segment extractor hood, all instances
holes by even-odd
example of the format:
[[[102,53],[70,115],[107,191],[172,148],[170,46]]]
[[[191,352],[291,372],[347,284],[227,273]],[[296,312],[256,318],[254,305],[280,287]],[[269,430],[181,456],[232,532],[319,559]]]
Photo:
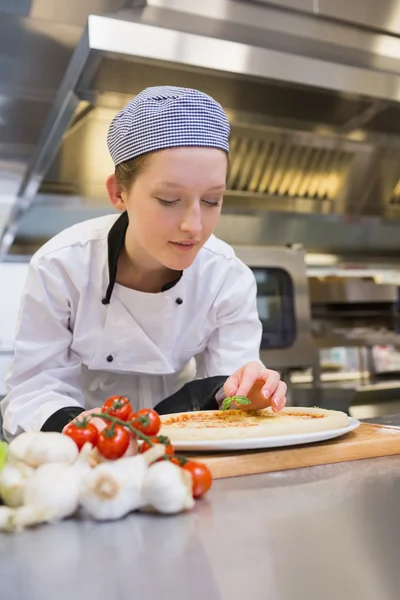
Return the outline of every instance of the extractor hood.
[[[168,84],[200,88],[221,102],[231,122],[232,167],[224,209],[229,213],[276,211],[290,215],[313,213],[330,218],[345,215],[397,220],[400,215],[400,94],[400,40],[386,33],[359,29],[347,24],[326,20],[319,15],[305,14],[257,3],[222,0],[138,0],[131,8],[112,15],[91,15],[66,72],[17,195],[13,212],[2,239],[3,252],[9,251],[22,228],[26,232],[29,218],[49,204],[59,209],[60,216],[68,211],[90,215],[102,214],[109,208],[103,182],[113,167],[106,148],[106,131],[111,118],[125,103],[146,86]]]

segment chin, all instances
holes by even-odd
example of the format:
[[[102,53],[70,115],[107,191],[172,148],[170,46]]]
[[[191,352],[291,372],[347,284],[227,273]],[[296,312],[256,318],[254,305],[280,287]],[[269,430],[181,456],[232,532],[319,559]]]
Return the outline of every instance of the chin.
[[[197,255],[200,248],[195,251],[179,256],[172,256],[168,253],[169,255],[164,257],[164,261],[161,261],[164,265],[170,269],[178,271],[184,270],[190,267],[193,263]]]
[[[196,256],[192,256],[194,257],[188,257],[180,259],[174,259],[167,261],[166,261],[165,265],[169,268],[173,270],[180,271],[184,270],[190,267],[193,263]]]

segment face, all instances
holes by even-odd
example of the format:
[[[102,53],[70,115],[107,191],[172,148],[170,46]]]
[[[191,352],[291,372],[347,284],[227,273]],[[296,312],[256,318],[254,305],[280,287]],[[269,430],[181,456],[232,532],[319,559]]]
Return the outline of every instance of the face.
[[[126,237],[126,247],[128,255],[139,260],[141,265],[155,268],[159,265],[175,270],[183,270],[191,265],[200,249],[211,235],[220,216],[228,163],[226,154],[221,150],[210,148],[184,147],[163,150],[152,155],[143,170],[136,179],[129,190],[120,192],[120,201],[116,202],[110,197],[116,207],[127,210],[129,217],[129,225]]]

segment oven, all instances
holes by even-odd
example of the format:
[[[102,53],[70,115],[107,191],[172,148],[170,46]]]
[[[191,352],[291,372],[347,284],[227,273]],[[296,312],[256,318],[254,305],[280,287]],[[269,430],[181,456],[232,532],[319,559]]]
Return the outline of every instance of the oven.
[[[263,328],[261,347],[261,359],[267,367],[284,371],[314,367],[318,362],[318,355],[311,333],[311,320],[305,257],[305,250],[300,247],[234,246],[235,253],[244,263],[252,269],[257,283],[257,303],[259,315]]]

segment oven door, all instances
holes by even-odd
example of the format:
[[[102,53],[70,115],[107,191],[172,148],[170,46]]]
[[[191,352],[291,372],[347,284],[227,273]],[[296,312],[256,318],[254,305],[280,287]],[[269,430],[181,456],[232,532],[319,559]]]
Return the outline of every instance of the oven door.
[[[267,367],[277,369],[304,368],[314,365],[317,359],[317,352],[311,334],[311,327],[310,308],[304,249],[298,249],[259,246],[235,246],[234,250],[239,258],[252,269],[257,283],[257,303],[259,316],[263,326],[263,333],[261,345],[261,359]]]

